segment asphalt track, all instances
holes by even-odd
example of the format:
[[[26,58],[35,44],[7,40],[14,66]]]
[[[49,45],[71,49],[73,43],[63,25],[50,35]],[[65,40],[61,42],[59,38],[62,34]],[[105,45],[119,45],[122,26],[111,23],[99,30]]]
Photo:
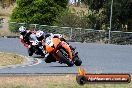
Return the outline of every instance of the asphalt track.
[[[87,43],[81,43],[71,42],[70,44],[75,47],[77,47],[77,49],[75,49],[79,52],[79,56],[82,60],[83,61],[82,66],[86,71],[88,73],[132,73],[132,45],[121,45],[105,44]],[[56,62],[55,62],[48,64],[43,61],[43,58],[41,58],[34,56],[36,60],[41,60],[41,62],[35,65],[19,66],[5,68],[1,68],[0,70],[0,74],[3,73],[16,73],[23,74],[31,73],[29,74],[40,73],[40,74],[47,73],[77,73],[77,72],[78,67],[75,66],[71,67],[67,67],[67,65],[65,64],[60,64]],[[15,38],[0,38],[0,52],[5,52],[16,53],[21,55],[28,56],[26,48],[22,45],[19,39]]]

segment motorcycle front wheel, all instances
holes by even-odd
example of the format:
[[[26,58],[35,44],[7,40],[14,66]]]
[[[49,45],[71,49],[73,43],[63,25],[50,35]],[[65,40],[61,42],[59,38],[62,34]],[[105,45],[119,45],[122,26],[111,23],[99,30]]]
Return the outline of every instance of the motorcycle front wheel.
[[[82,60],[77,56],[76,55],[74,64],[77,66],[81,66],[82,62]]]

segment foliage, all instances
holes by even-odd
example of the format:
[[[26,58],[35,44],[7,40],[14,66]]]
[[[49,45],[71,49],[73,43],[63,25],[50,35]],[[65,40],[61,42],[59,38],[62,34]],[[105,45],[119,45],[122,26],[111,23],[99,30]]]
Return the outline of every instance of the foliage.
[[[113,23],[112,26],[113,28],[111,29],[116,30],[125,31],[132,31],[130,27],[131,26],[128,26],[127,30],[126,30],[125,26],[128,25],[129,25],[129,24],[130,20],[131,18],[132,20],[132,15],[130,14],[132,14],[131,10],[132,6],[132,1],[130,0],[114,0],[113,3],[113,7],[112,22]],[[111,0],[107,0],[109,1],[106,1],[104,6],[103,7],[105,10],[105,15],[107,16],[107,20],[109,20],[110,16],[110,12],[111,14],[110,10]],[[109,23],[107,22],[106,22],[107,24]]]
[[[72,27],[75,28],[80,27],[81,28],[85,28],[87,24],[86,23],[86,19],[84,17],[80,17],[76,15],[71,13],[71,14],[66,15],[62,17],[61,21],[61,25],[64,26]]]
[[[87,21],[89,20],[86,19],[86,15],[84,15],[84,11],[77,11],[73,8],[71,9],[70,7],[66,10],[59,16],[58,16],[57,20],[58,18],[58,24],[57,25],[61,26],[65,26],[75,28],[79,27],[82,28],[89,28],[89,25]]]
[[[83,0],[81,1],[88,5],[91,10],[94,10],[99,11],[102,7],[104,3],[106,0]]]
[[[54,2],[58,4],[60,6],[64,8],[66,8],[67,5],[69,0],[54,0]]]
[[[116,30],[128,31],[128,30],[131,31],[132,31],[132,27],[129,25],[132,24],[132,10],[131,12],[132,4],[132,0],[113,0],[113,12],[112,16],[113,14],[112,19],[112,30]],[[105,23],[105,26],[109,27],[107,26],[109,26],[110,12],[111,0],[82,0],[82,2],[88,5],[90,10],[91,10],[94,15],[97,18],[95,19],[90,20],[93,21],[97,21],[97,23],[100,22],[99,26],[100,25],[101,28]],[[126,29],[125,27],[127,24],[128,26],[127,30]],[[100,15],[104,15],[101,18],[100,20]],[[92,16],[88,17],[91,18],[91,17]]]
[[[61,3],[62,0],[55,0],[57,1],[53,0],[16,0],[17,4],[17,6],[13,11],[11,18],[11,21],[20,22],[28,23],[43,24],[52,25],[55,21],[56,23],[56,18],[60,13],[60,12],[64,10],[65,7],[66,9],[67,1],[68,0],[63,0],[63,2]]]

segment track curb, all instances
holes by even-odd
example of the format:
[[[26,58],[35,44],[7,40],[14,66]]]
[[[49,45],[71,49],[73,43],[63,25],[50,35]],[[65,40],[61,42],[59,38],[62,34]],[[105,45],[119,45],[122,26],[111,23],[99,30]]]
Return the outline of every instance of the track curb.
[[[0,38],[19,38],[19,36],[0,36]]]

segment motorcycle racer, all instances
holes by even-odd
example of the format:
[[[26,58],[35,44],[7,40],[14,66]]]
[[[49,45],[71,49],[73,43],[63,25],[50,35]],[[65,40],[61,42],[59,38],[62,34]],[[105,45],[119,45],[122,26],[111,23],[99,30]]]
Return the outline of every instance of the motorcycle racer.
[[[32,41],[34,41],[34,43],[39,44],[39,42],[37,38],[35,33],[32,32],[23,26],[22,25],[19,29],[20,34],[20,38],[21,42],[25,45],[24,46],[28,48],[29,57],[30,56],[32,56],[34,54],[31,52],[33,47],[32,46],[31,40]],[[41,49],[42,49],[42,48],[41,47]]]
[[[42,42],[44,44],[42,44],[44,47],[45,53],[46,51],[45,47],[44,43],[45,43],[47,38],[58,38],[62,41],[66,42],[69,46],[71,49],[72,50],[74,51],[76,49],[74,48],[63,38],[61,34],[58,34],[46,33],[40,30],[36,32],[36,36],[38,40]],[[54,58],[50,53],[46,53],[45,56],[45,62],[48,63],[49,63],[53,61],[53,63],[55,59]]]
[[[23,43],[25,47],[30,48],[30,40],[38,41],[35,35],[36,34],[34,34],[29,30],[23,26],[22,25],[19,29],[20,35],[20,39],[22,43]]]
[[[49,33],[46,34],[45,32],[39,30],[39,31],[36,32],[36,35],[38,40],[43,42],[43,40],[44,42],[47,37],[55,37],[60,38],[60,40],[65,42],[69,45],[72,50],[75,50],[75,48],[74,48],[65,40],[61,34],[57,34]]]

